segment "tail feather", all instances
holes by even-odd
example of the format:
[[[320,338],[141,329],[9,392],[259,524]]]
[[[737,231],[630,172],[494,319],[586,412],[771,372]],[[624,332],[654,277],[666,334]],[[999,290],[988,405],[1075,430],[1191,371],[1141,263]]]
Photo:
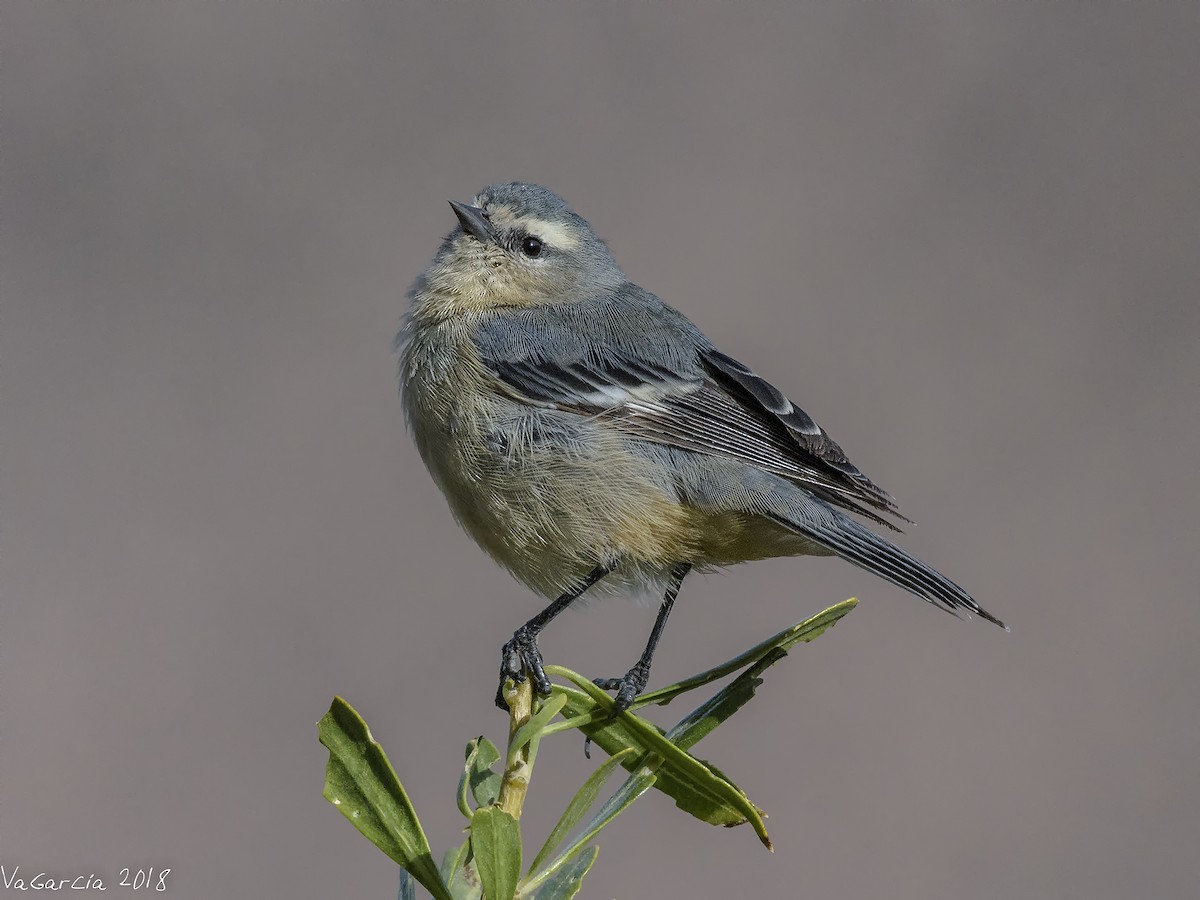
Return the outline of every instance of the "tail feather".
[[[814,541],[851,563],[889,581],[953,615],[958,610],[964,610],[1008,630],[1007,626],[980,606],[964,589],[917,559],[826,504],[816,499],[809,501],[820,509],[805,508],[800,514],[784,516],[772,513],[771,518],[781,525]]]

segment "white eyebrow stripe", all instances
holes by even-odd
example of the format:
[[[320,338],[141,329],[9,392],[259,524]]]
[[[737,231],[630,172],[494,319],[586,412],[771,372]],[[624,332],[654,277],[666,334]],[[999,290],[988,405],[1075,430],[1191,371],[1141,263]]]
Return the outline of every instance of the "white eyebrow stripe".
[[[578,236],[568,227],[558,223],[529,218],[513,220],[512,226],[525,230],[529,234],[537,237],[553,248],[569,250],[576,248],[580,242]]]

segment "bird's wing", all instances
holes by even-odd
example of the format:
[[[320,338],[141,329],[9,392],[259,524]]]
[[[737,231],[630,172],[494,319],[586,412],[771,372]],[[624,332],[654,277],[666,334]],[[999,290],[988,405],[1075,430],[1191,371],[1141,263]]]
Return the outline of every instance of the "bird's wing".
[[[740,408],[749,410],[755,418],[767,420],[768,425],[782,429],[786,436],[785,448],[802,461],[817,460],[816,467],[836,483],[836,489],[854,499],[906,522],[910,521],[899,512],[894,498],[877,485],[850,461],[840,446],[802,409],[791,401],[772,384],[738,361],[711,347],[702,352],[706,368],[727,395],[735,398]]]
[[[750,369],[712,347],[686,318],[669,310],[689,327],[682,333],[662,335],[659,329],[645,330],[627,340],[578,341],[578,320],[565,335],[556,321],[538,320],[543,341],[497,342],[493,334],[479,346],[484,364],[497,379],[497,387],[516,400],[603,419],[631,436],[692,451],[733,458],[792,480],[823,499],[894,529],[872,509],[905,521],[892,498],[852,464],[834,441],[807,414]],[[517,328],[512,333],[527,335],[528,330]]]

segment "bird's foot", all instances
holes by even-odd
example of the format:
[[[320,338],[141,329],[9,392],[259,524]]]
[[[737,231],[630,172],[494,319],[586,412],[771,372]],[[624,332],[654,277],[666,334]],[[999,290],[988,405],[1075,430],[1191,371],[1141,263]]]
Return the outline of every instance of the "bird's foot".
[[[545,671],[542,656],[536,642],[536,633],[523,628],[518,630],[510,641],[506,643],[502,649],[502,662],[499,675],[499,684],[496,696],[496,705],[505,712],[509,708],[504,698],[504,687],[506,680],[511,678],[515,683],[521,683],[525,680],[527,671],[532,680],[534,689],[539,696],[548,696],[551,692],[551,684]]]
[[[615,691],[613,715],[617,715],[627,710],[636,698],[644,689],[649,679],[649,666],[640,661],[621,678],[595,678],[593,683],[604,690]]]

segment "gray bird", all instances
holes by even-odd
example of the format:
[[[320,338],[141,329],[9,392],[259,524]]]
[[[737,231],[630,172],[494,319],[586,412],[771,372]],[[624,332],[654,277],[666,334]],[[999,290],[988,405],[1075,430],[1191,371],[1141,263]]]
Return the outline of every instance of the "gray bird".
[[[965,610],[1004,627],[962,588],[845,514],[849,512],[896,531],[885,517],[903,520],[892,498],[855,467],[827,433],[769,382],[716,348],[686,316],[627,279],[604,242],[557,194],[536,184],[512,183],[487,187],[468,204],[450,202],[459,223],[410,290],[410,309],[397,340],[403,406],[419,452],[460,524],[485,551],[532,589],[554,601],[520,628],[502,650],[501,681],[531,676],[540,695],[551,691],[536,640],[545,625],[585,592],[644,593],[664,597],[644,653],[625,676],[595,682],[614,692],[617,711],[627,708],[647,683],[653,654],[685,575],[747,561],[791,555],[839,556],[948,611]]]

